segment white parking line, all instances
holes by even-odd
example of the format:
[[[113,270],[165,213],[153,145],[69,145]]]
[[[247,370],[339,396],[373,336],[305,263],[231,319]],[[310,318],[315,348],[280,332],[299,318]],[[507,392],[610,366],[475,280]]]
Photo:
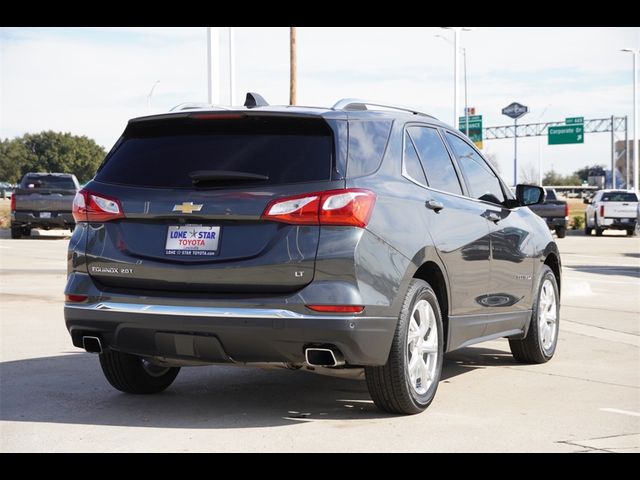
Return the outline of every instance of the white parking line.
[[[599,410],[607,412],[617,413],[631,416],[640,417],[640,413],[636,412],[612,408],[600,408]]]
[[[602,327],[598,327],[579,323],[567,320],[564,320],[561,328],[566,331],[578,334],[610,341],[620,343],[631,345],[636,347],[640,347],[640,336],[634,334],[610,330]]]

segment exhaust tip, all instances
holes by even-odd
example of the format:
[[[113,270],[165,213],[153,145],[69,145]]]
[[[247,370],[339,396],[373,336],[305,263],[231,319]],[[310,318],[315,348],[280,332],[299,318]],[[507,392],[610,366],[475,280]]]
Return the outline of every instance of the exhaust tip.
[[[345,364],[342,354],[337,349],[313,347],[313,348],[305,348],[305,358],[308,365],[319,367],[335,367],[343,365]]]
[[[83,348],[89,353],[102,353],[102,348],[100,340],[98,337],[88,336],[83,336],[82,338]]]

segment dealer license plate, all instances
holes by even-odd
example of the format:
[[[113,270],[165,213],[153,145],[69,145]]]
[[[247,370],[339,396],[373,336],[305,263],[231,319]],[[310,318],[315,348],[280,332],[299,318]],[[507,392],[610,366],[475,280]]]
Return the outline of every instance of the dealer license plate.
[[[165,252],[166,255],[200,256],[212,256],[218,254],[220,231],[222,227],[216,226],[192,225],[182,225],[178,226],[169,226],[166,239]]]
[[[46,219],[50,219],[52,214],[50,213],[52,212],[40,212],[39,217],[42,218]]]

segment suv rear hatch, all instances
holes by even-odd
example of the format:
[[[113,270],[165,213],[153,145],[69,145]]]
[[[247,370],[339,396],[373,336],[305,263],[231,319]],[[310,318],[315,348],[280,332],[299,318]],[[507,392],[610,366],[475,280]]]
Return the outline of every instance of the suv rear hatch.
[[[104,201],[119,202],[123,217],[104,222],[89,222],[87,245],[88,272],[100,286],[107,289],[202,293],[267,293],[296,291],[313,280],[320,227],[316,225],[295,225],[262,219],[263,212],[271,200],[345,186],[335,168],[334,132],[331,126],[320,116],[263,115],[252,113],[192,113],[131,122],[86,190]]]

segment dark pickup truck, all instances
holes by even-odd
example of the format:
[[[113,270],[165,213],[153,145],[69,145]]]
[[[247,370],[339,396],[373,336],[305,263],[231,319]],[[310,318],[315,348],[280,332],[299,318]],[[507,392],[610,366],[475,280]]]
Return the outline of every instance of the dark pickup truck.
[[[74,198],[79,188],[79,182],[73,174],[54,173],[27,173],[22,179],[18,187],[14,192],[11,201],[11,235],[13,239],[29,236],[32,228],[43,228],[48,230],[54,228],[68,229],[73,230],[75,226],[75,221],[72,215],[72,206]]]
[[[554,188],[545,188],[545,203],[528,206],[532,211],[545,220],[550,230],[555,230],[556,234],[558,238],[565,238],[569,217],[569,211],[567,201],[559,200]]]

